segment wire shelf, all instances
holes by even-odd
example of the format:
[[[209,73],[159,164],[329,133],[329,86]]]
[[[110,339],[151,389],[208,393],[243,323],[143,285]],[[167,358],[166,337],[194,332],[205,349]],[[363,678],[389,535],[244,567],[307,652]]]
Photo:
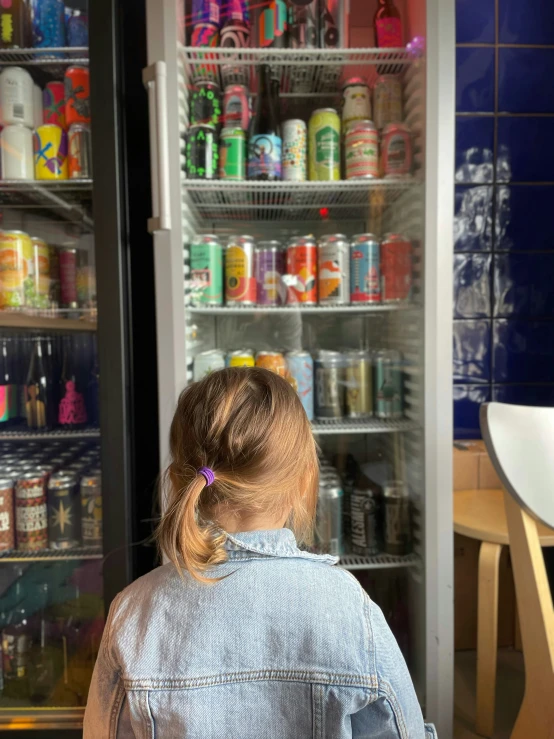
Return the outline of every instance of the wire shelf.
[[[0,441],[25,441],[48,440],[61,440],[66,439],[70,440],[81,439],[95,439],[100,438],[100,429],[96,428],[90,428],[86,429],[74,430],[55,429],[47,431],[20,429],[8,430],[0,432]]]
[[[90,229],[94,224],[91,216],[92,208],[92,195],[93,183],[92,179],[69,179],[67,180],[0,180],[0,207],[28,209],[43,209],[49,213],[55,211],[56,215],[70,221],[78,223]]]
[[[7,550],[0,552],[0,562],[23,562],[46,561],[71,560],[80,560],[103,559],[103,553],[101,547],[75,547],[75,548],[59,550],[55,549],[47,549],[31,551]]]
[[[57,309],[49,311],[43,311],[36,309],[21,308],[23,309],[0,310],[0,328],[31,329],[42,331],[72,331],[93,332],[97,330],[96,316],[90,311],[82,311],[80,318],[65,317],[65,315],[73,314],[74,312]]]
[[[52,68],[60,67],[64,69],[68,66],[78,65],[81,66],[89,64],[89,51],[88,47],[53,47],[51,48],[32,48],[10,49],[0,49],[0,67],[10,65],[38,67],[46,67],[49,71],[53,71]]]
[[[298,304],[293,305],[277,306],[250,305],[200,306],[188,305],[187,309],[191,312],[196,314],[216,316],[235,315],[241,315],[253,313],[276,314],[285,314],[297,312],[303,314],[328,314],[359,313],[368,314],[404,310],[413,310],[418,307],[412,303],[393,303],[385,304],[327,305],[318,305],[306,306]]]
[[[312,425],[313,432],[320,435],[343,434],[391,433],[408,431],[416,429],[419,425],[408,419],[381,419],[377,418],[359,419],[343,418],[339,419],[313,420]]]
[[[398,556],[382,553],[374,556],[368,556],[352,554],[345,554],[340,557],[339,566],[350,571],[355,570],[384,569],[411,567],[417,566],[420,562],[419,558],[414,554]]]

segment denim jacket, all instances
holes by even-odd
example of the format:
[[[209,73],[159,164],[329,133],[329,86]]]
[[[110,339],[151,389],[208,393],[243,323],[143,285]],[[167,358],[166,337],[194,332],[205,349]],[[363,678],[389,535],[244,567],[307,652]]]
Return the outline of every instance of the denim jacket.
[[[85,717],[84,739],[354,739],[437,739],[433,726],[425,726],[407,667],[382,613],[349,573],[335,566],[336,558],[299,551],[292,531],[285,529],[227,535],[228,562],[214,568],[213,577],[228,576],[214,584],[200,584],[185,573],[182,580],[173,565],[163,565],[133,583],[117,596],[111,607],[92,681]]]

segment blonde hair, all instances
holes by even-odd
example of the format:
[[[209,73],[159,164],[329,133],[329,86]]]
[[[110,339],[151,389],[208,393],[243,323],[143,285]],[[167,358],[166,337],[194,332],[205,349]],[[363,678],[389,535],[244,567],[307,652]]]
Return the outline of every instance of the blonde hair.
[[[259,368],[234,367],[213,372],[200,381],[189,386],[181,393],[170,431],[171,462],[166,472],[166,508],[156,532],[159,549],[175,564],[180,573],[182,564],[194,578],[202,582],[215,582],[203,575],[209,568],[228,559],[223,544],[227,536],[211,521],[216,507],[243,517],[262,515],[278,517],[291,510],[289,523],[299,542],[310,542],[317,500],[318,470],[316,446],[308,419],[297,394],[288,382],[273,372]],[[197,471],[203,466],[214,471],[215,481],[208,486],[205,477]]]

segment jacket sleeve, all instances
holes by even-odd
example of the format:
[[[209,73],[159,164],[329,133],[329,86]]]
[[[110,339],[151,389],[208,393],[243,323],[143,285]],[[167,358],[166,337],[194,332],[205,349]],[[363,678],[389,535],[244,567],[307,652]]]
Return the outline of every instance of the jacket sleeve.
[[[360,711],[351,717],[353,739],[436,739],[436,733],[433,725],[425,725],[409,672],[399,647],[380,609],[364,594],[364,605],[369,641],[370,674],[377,676],[376,690],[367,705]]]

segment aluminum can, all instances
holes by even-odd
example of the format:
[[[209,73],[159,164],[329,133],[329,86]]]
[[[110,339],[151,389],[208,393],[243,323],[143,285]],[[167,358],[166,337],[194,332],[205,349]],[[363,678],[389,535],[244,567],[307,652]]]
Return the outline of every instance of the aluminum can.
[[[194,85],[191,95],[190,102],[190,108],[191,114],[190,119],[191,125],[213,126],[217,133],[219,134],[223,122],[221,90],[217,83],[209,81],[202,81]]]
[[[381,350],[375,355],[374,368],[375,415],[380,418],[387,419],[398,419],[403,417],[403,381],[402,354],[396,350]]]
[[[82,542],[83,546],[102,546],[102,497],[101,478],[100,474],[91,474],[81,478],[80,485],[81,519]]]
[[[321,305],[347,305],[350,301],[350,247],[347,238],[342,233],[324,236],[319,240],[318,253],[318,287],[319,301]]]
[[[86,124],[77,123],[70,126],[68,134],[68,170],[70,179],[88,179],[92,178],[92,152],[91,133],[90,126]]]
[[[246,349],[242,350],[237,350],[230,352],[227,356],[226,363],[228,367],[251,367],[255,366],[254,356],[252,351]]]
[[[0,133],[0,169],[3,180],[34,180],[33,134],[31,130],[23,125],[6,125]]]
[[[384,547],[386,553],[394,555],[406,555],[410,553],[412,543],[411,520],[411,508],[408,485],[401,481],[390,481],[383,487],[384,515]]]
[[[32,293],[26,295],[26,302],[34,307],[45,309],[49,307],[50,303],[50,250],[45,241],[37,237],[32,237],[31,240],[33,251],[33,265],[32,274],[33,282]]]
[[[35,83],[33,86],[33,105],[34,129],[44,124],[43,100],[43,92],[39,85]]]
[[[192,24],[205,23],[207,22],[215,24],[219,26],[221,17],[221,0],[193,0],[192,5]]]
[[[7,49],[28,48],[31,44],[31,40],[29,37],[29,20],[27,3],[22,0],[12,1],[0,3],[0,28],[2,31],[0,34],[0,49]]]
[[[280,241],[259,241],[255,250],[255,271],[257,287],[257,304],[268,306],[277,306],[283,304],[286,298],[285,286],[283,280],[285,269],[285,253]]]
[[[264,351],[257,352],[255,366],[272,371],[284,378],[287,370],[285,359],[282,353],[278,352]]]
[[[191,43],[192,47],[205,48],[211,48],[216,49],[219,45],[219,24],[208,22],[203,22],[195,25],[192,30]],[[198,62],[194,64],[192,72],[192,78],[196,81],[211,81],[216,82],[219,78],[218,67],[208,61],[215,58],[215,55],[210,53],[203,53]]]
[[[413,147],[411,134],[407,126],[403,124],[394,124],[390,123],[383,129],[381,140],[381,154],[380,161],[381,172],[384,177],[388,179],[405,178],[411,176],[413,161]]]
[[[307,178],[307,131],[306,124],[300,119],[291,119],[285,121],[282,125],[283,150],[282,159],[282,176],[284,181],[305,181]]]
[[[288,376],[287,378],[297,392],[299,396],[309,421],[312,421],[314,417],[314,363],[312,358],[308,351],[297,350],[289,352],[285,355],[288,371]]]
[[[65,8],[63,0],[31,0],[33,43],[33,48],[59,48],[65,46]],[[63,58],[64,53],[60,52],[53,52],[47,56],[51,58]],[[46,58],[41,54],[40,59]]]
[[[320,22],[319,5],[318,0],[290,0],[289,5],[289,30],[290,48],[295,49],[315,49],[319,47],[319,26]]]
[[[59,256],[60,278],[60,294],[62,307],[67,308],[77,308],[77,250],[73,248],[63,248],[58,251]]]
[[[402,105],[402,83],[400,79],[397,75],[381,75],[375,82],[373,90],[373,104],[374,122],[378,130],[381,131],[390,123],[399,123],[403,120]]]
[[[251,40],[252,46],[256,48],[277,49],[287,48],[289,43],[288,24],[288,8],[285,0],[261,0],[251,5],[251,9],[253,9],[253,26]]]
[[[0,74],[0,125],[6,126],[20,124],[32,129],[34,125],[33,82],[31,75],[24,69],[20,67],[6,67]]]
[[[224,127],[220,135],[219,152],[219,175],[220,179],[231,180],[245,180],[246,156],[246,133],[240,128]]]
[[[82,250],[78,252],[78,262],[76,279],[77,287],[77,298],[79,307],[88,310],[93,310],[97,308],[96,268],[93,261],[89,262],[89,255],[86,251]]]
[[[348,126],[345,136],[345,169],[346,179],[364,179],[375,178],[379,176],[379,165],[378,134],[375,125],[369,120],[352,121]]]
[[[275,134],[256,134],[249,137],[248,152],[248,166],[247,170],[248,178],[256,180],[276,181],[281,179],[282,175],[282,141],[281,137]]]
[[[225,356],[223,352],[218,350],[210,350],[197,354],[195,358],[194,358],[193,381],[197,382],[201,380],[210,373],[225,368]]]
[[[79,488],[76,476],[68,472],[60,472],[51,476],[48,483],[48,524],[49,548],[58,550],[74,548],[80,545],[80,519]]]
[[[68,148],[67,132],[57,125],[46,124],[37,128],[34,134],[34,149],[35,179],[40,180],[63,180],[68,179],[68,162],[67,158]]]
[[[244,49],[250,47],[250,32],[249,13],[246,0],[228,0],[224,4],[223,21],[220,33],[220,47],[228,49]],[[229,84],[247,79],[248,73],[245,67],[240,61],[240,53],[230,58],[232,62],[221,66],[221,74],[224,84]]]
[[[346,361],[346,408],[347,416],[351,418],[367,418],[373,416],[373,368],[371,355],[368,351],[360,350],[355,350],[347,352]]]
[[[381,285],[382,299],[384,303],[397,303],[410,301],[412,295],[413,277],[413,254],[412,243],[401,234],[387,234],[381,244],[380,259]]]
[[[0,308],[19,308],[25,305],[25,298],[31,276],[32,264],[32,243],[27,233],[15,231],[0,231]]]
[[[371,489],[354,488],[351,494],[350,502],[351,510],[351,538],[353,553],[368,556],[373,556],[379,554],[378,523],[378,506],[376,497]]]
[[[66,15],[69,10],[69,15],[66,21],[67,46],[71,47],[89,47],[89,39],[88,16],[85,12],[74,9],[66,9]],[[78,53],[72,52],[71,56]]]
[[[321,0],[320,5],[320,48],[349,48],[350,3],[345,0]]]
[[[49,245],[50,267],[50,306],[56,308],[60,305],[61,299],[60,265],[59,254],[59,248]]]
[[[325,108],[313,112],[309,121],[309,179],[319,181],[331,181],[340,180],[340,136],[341,132],[340,119],[335,109]]]
[[[315,539],[318,552],[339,556],[343,553],[343,499],[344,495],[339,479],[334,479],[320,481],[316,515]]]
[[[14,502],[14,480],[13,476],[6,476],[3,468],[0,472],[0,551],[10,550],[15,548]]]
[[[91,123],[90,104],[90,82],[89,69],[86,67],[74,66],[67,69],[64,76],[65,94],[65,120],[68,127],[75,123]]]
[[[46,484],[42,471],[25,472],[16,482],[15,497],[15,512],[17,549],[23,551],[32,551],[48,548],[48,530]]]
[[[344,357],[340,352],[320,350],[316,356],[314,363],[315,400],[314,407],[315,418],[321,420],[342,418],[345,413],[345,364]]]
[[[343,127],[355,120],[366,120],[371,119],[371,103],[369,87],[365,79],[360,77],[352,77],[345,81],[342,88],[342,123]]]
[[[188,129],[186,139],[186,174],[188,179],[216,179],[218,174],[218,162],[219,158],[218,151],[216,131],[214,127],[210,125],[193,125]]]
[[[239,127],[246,133],[248,129],[250,121],[250,112],[248,88],[244,85],[236,84],[234,85],[229,85],[225,87],[223,103],[223,120],[225,126]]]
[[[43,92],[43,116],[45,124],[54,124],[66,129],[65,108],[65,86],[63,82],[59,81],[48,82]]]
[[[352,240],[350,250],[350,299],[352,303],[379,303],[381,299],[380,245],[376,236],[370,233],[355,235]]]
[[[223,304],[223,247],[218,237],[214,235],[196,235],[190,246],[190,264],[191,272],[190,276],[191,298],[193,305],[212,305],[217,306]]]
[[[311,236],[291,238],[286,251],[286,269],[287,303],[292,304],[317,305],[317,265],[318,257],[316,240]]]
[[[257,295],[257,289],[255,271],[255,245],[253,237],[246,235],[229,237],[225,254],[225,299],[228,304],[252,305],[256,303]]]

